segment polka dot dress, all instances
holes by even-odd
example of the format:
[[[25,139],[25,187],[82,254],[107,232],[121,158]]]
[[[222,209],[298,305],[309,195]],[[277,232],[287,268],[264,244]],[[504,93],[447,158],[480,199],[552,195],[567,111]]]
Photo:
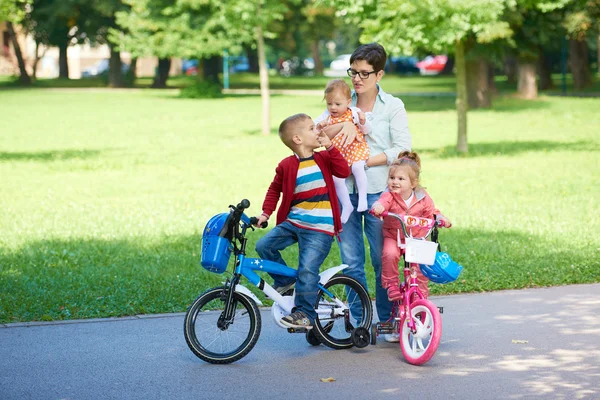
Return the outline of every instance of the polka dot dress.
[[[357,135],[355,141],[345,147],[342,147],[342,139],[339,134],[333,138],[332,142],[348,162],[350,167],[354,162],[368,159],[370,154],[368,145],[365,141],[363,133],[360,131],[359,127],[355,125],[357,131]],[[343,122],[350,122],[354,123],[352,116],[352,112],[349,108],[342,116],[338,117],[329,116],[329,122],[332,124]]]

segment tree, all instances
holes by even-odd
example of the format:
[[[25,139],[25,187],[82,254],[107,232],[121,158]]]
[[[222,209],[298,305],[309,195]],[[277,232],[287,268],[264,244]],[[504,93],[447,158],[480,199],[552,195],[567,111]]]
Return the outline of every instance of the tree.
[[[132,52],[135,56],[154,55],[160,58],[180,57],[205,59],[208,63],[203,70],[215,72],[212,62],[226,50],[241,50],[243,45],[256,46],[258,51],[261,94],[263,105],[263,117],[262,132],[267,135],[270,131],[269,98],[268,78],[264,45],[265,37],[272,37],[273,33],[268,29],[274,20],[281,19],[286,7],[277,0],[232,0],[228,1],[214,0],[184,0],[176,2],[165,0],[125,0],[131,7],[131,13],[117,12],[117,23],[127,31],[123,34],[113,33],[113,38],[119,42],[122,47]]]
[[[90,12],[89,3],[85,0],[32,0],[30,11],[28,13],[28,28],[37,40],[43,41],[45,45],[57,46],[59,49],[59,77],[69,79],[69,74],[67,52],[68,47],[75,42],[80,43],[85,40],[86,35],[79,25],[81,15],[86,16]]]
[[[587,41],[588,36],[598,36],[600,33],[600,0],[570,0],[566,8],[566,13],[563,25],[566,29],[569,40],[569,64],[573,77],[574,87],[581,90],[592,83],[589,61],[589,49]]]
[[[118,42],[109,37],[109,30],[115,30],[119,34],[116,18],[117,12],[128,12],[130,7],[126,5],[120,0],[97,0],[89,3],[90,11],[80,17],[80,29],[86,32],[86,36],[91,43],[107,44],[110,49],[109,70],[109,86],[114,87],[124,87],[124,77],[122,73],[122,62]]]
[[[511,36],[511,32],[507,23],[498,20],[507,4],[502,0],[427,0],[423,1],[395,0],[378,1],[372,0],[364,0],[348,6],[342,1],[337,2],[339,9],[355,17],[355,21],[365,28],[360,41],[376,41],[382,44],[391,52],[410,54],[417,48],[424,48],[438,52],[453,52],[455,57],[458,125],[457,152],[468,153],[467,134],[467,109],[466,62],[465,58],[469,39],[482,44],[499,38]]]
[[[563,8],[567,0],[517,0],[515,7],[507,8],[502,19],[507,22],[514,33],[510,41],[507,45],[508,52],[516,57],[517,65],[517,89],[521,97],[527,99],[535,99],[538,94],[538,84],[535,72],[539,73],[540,79],[539,88],[546,89],[551,87],[552,83],[548,61],[547,52],[552,49],[558,49],[566,31],[560,26],[564,16]]]
[[[31,79],[26,69],[25,63],[19,43],[16,34],[13,23],[21,23],[26,14],[26,8],[29,4],[29,1],[21,0],[0,0],[0,21],[6,21],[6,25],[15,54],[17,58],[20,73],[19,82],[24,85],[28,85],[31,84]]]

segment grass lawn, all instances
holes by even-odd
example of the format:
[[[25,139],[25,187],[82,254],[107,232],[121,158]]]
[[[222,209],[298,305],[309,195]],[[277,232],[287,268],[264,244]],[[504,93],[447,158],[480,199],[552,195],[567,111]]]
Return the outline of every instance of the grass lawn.
[[[403,76],[392,74],[387,74],[385,80],[385,90],[389,93],[455,93],[455,76]],[[269,89],[292,89],[323,90],[327,82],[333,78],[321,76],[306,77],[302,76],[282,77],[278,75],[271,75],[269,79]],[[88,78],[86,79],[38,79],[32,86],[38,88],[90,88],[107,87],[107,79],[99,78]],[[230,89],[259,89],[259,74],[240,73],[230,75]],[[566,74],[566,94],[581,93],[589,93],[600,94],[600,76],[594,76],[592,85],[581,91],[574,91],[571,74]],[[171,88],[181,88],[191,85],[196,81],[196,77],[192,76],[179,75],[168,78],[167,85]],[[496,88],[501,92],[516,91],[516,84],[508,83],[505,76],[495,76]],[[553,74],[553,82],[555,87],[544,92],[550,94],[562,94],[562,74]],[[18,85],[13,77],[0,76],[0,89],[13,87]],[[152,83],[152,77],[141,77],[136,80],[135,88],[149,88]],[[349,82],[347,76],[343,78]]]
[[[278,161],[289,154],[274,132],[278,123],[291,113],[304,112],[316,116],[324,109],[320,96],[272,96],[271,106],[272,136],[260,136],[260,98],[255,96],[231,96],[215,100],[183,100],[171,91],[118,92],[19,90],[0,90],[1,114],[0,152],[0,323],[40,320],[55,320],[183,311],[201,291],[220,283],[225,277],[206,272],[199,266],[201,231],[211,215],[226,211],[228,205],[247,197],[252,203],[249,215],[260,214],[260,204]],[[455,227],[440,234],[442,245],[466,268],[457,283],[431,286],[433,294],[485,291],[600,281],[599,207],[600,99],[545,97],[530,102],[507,97],[496,98],[493,109],[469,112],[470,156],[460,157],[454,151],[457,125],[453,97],[405,97],[415,149],[423,158],[423,182],[441,210],[452,219]],[[323,267],[340,264],[336,246]],[[253,232],[250,249],[262,232]],[[294,250],[285,255],[293,262]]]

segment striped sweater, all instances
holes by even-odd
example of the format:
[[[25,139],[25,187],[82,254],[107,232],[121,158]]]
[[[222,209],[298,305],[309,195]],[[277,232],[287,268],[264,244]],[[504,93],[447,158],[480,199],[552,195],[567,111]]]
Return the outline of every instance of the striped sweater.
[[[282,160],[277,166],[275,176],[268,189],[263,204],[262,209],[263,213],[269,216],[274,212],[281,197],[281,203],[277,212],[277,217],[276,224],[279,224],[286,220],[292,209],[300,161],[299,156],[293,155]],[[324,151],[315,152],[313,156],[315,162],[322,174],[326,186],[333,219],[333,233],[336,234],[340,232],[342,228],[339,205],[332,176],[347,178],[350,174],[350,170],[347,163],[338,150],[332,146],[328,150]]]

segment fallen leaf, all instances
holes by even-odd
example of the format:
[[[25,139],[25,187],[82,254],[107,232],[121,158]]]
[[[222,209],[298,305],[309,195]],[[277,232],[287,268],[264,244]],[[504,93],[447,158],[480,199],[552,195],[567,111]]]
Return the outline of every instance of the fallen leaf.
[[[320,381],[323,382],[332,382],[336,381],[336,379],[332,377],[327,377],[329,378],[320,378]]]
[[[526,340],[520,340],[512,339],[512,343],[515,344],[526,344],[529,342]]]

